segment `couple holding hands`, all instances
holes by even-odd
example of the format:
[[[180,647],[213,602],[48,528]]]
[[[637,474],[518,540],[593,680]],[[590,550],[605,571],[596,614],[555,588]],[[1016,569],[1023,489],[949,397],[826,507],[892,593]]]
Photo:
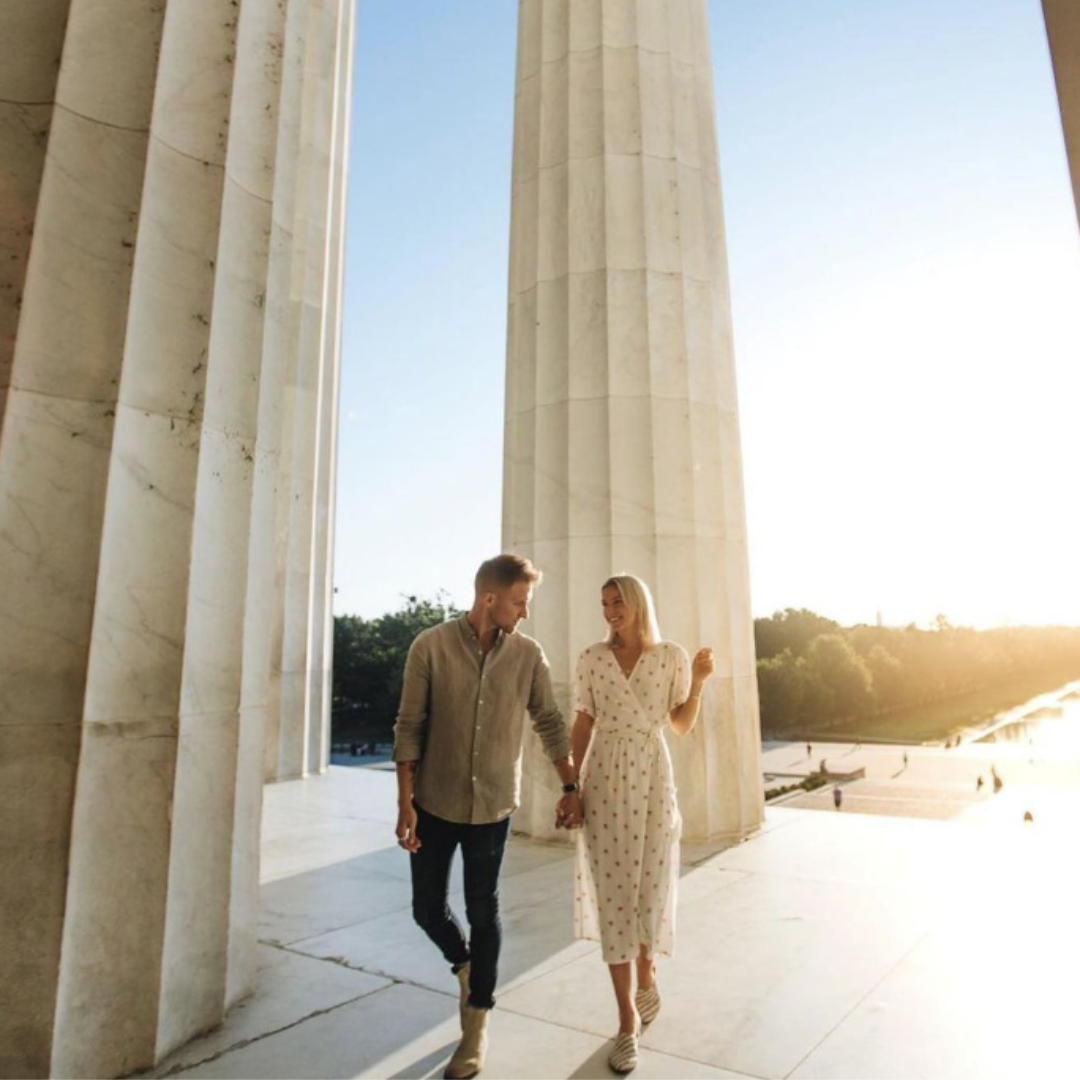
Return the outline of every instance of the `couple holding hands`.
[[[649,587],[631,575],[615,575],[601,586],[602,614],[608,628],[606,638],[582,651],[576,666],[573,728],[569,730],[554,698],[549,668],[539,643],[516,631],[542,575],[526,558],[502,554],[483,563],[476,576],[474,606],[461,617],[420,633],[412,644],[406,665],[394,744],[399,796],[398,843],[410,853],[414,918],[444,955],[460,983],[462,1038],[444,1074],[453,1080],[477,1076],[484,1064],[501,941],[498,880],[512,813],[519,804],[524,719],[526,712],[561,780],[563,793],[556,809],[556,825],[579,830],[575,872],[575,936],[599,941],[618,1005],[619,1031],[608,1063],[616,1073],[629,1073],[637,1064],[639,1032],[661,1011],[654,957],[673,953],[681,823],[671,763],[661,732],[668,723],[679,735],[689,732],[697,721],[703,687],[715,668],[711,649],[701,649],[691,662],[682,646],[661,640]],[[462,849],[468,940],[448,904],[450,865],[456,848]]]

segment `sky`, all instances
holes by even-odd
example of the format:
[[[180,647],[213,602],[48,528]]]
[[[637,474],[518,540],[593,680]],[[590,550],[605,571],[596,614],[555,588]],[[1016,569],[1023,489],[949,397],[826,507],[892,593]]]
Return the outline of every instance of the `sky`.
[[[1039,0],[708,0],[734,326],[754,615],[803,606],[843,622],[928,623],[940,613],[956,624],[1080,623],[1080,241]],[[399,608],[404,596],[445,594],[467,607],[476,564],[500,548],[503,396],[517,0],[358,0],[341,399],[334,610],[369,617]]]

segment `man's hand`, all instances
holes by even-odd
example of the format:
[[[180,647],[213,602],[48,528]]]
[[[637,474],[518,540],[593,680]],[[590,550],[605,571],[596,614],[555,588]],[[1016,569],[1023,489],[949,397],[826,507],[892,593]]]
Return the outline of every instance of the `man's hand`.
[[[417,834],[417,828],[418,816],[414,806],[410,803],[399,806],[399,816],[395,832],[400,846],[411,854],[417,852],[421,846],[421,842]]]
[[[569,829],[580,828],[583,823],[583,807],[580,792],[571,792],[562,796],[557,805],[555,824],[557,828],[565,828]]]

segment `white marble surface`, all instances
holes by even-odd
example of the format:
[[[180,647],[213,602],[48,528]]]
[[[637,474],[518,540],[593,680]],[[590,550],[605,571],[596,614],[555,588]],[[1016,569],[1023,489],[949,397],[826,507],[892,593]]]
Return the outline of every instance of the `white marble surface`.
[[[184,1046],[167,1059],[168,1071],[198,1064],[240,1044],[265,1038],[268,1033],[282,1031],[318,1012],[333,1009],[391,985],[390,981],[334,964],[323,963],[295,953],[268,945],[259,945],[258,952],[260,992],[244,1001],[230,1012],[227,1025]]]
[[[337,48],[343,25],[343,0],[311,0],[304,35],[305,61],[298,132],[299,160],[292,227],[294,238],[288,297],[289,341],[282,399],[277,514],[283,542],[276,556],[280,602],[272,632],[273,663],[278,680],[277,761],[268,763],[268,771],[279,779],[298,777],[324,768],[329,706],[321,692],[322,680],[312,680],[313,667],[323,670],[324,650],[313,655],[309,624],[314,617],[322,627],[326,611],[317,598],[324,595],[326,566],[316,575],[314,540],[319,425],[329,380],[326,365],[337,361],[325,321],[328,287],[338,287],[326,277],[331,246],[336,242],[328,222],[335,173],[332,164],[335,128],[334,96],[343,57]]]
[[[1017,829],[771,808],[757,837],[721,851],[684,846],[676,956],[659,967],[664,1009],[645,1035],[639,1075],[657,1077],[1012,1077],[1068,1074],[1071,1001],[1056,977],[1080,961],[1080,932],[1072,916],[1080,899],[1080,871],[1064,858],[1055,836]],[[302,928],[345,917],[340,928],[265,950],[259,993],[217,1032],[161,1065],[157,1074],[211,1077],[439,1076],[456,1042],[456,985],[434,947],[411,920],[405,855],[393,845],[394,777],[374,770],[332,768],[326,776],[267,788],[264,900],[274,906],[273,918]],[[512,838],[502,886],[505,950],[487,1076],[603,1077],[616,1017],[608,978],[594,944],[571,940],[570,856],[563,848]],[[457,878],[450,904],[462,908]],[[314,863],[301,854],[311,847],[322,853]]]
[[[760,825],[762,812],[756,697],[734,364],[704,0],[596,0],[579,4],[552,1],[521,5],[516,96],[509,296],[503,548],[529,554],[545,573],[528,629],[548,651],[559,705],[568,710],[570,677],[579,651],[604,635],[598,596],[601,583],[616,571],[636,573],[652,585],[663,634],[690,649],[713,645],[726,686],[709,692],[699,733],[675,761],[687,837],[745,835]],[[552,781],[536,743],[530,739],[521,828],[550,838]]]
[[[258,836],[267,726],[280,704],[268,630],[283,604],[274,543],[298,545],[291,640],[312,640],[317,657],[296,650],[288,666],[290,680],[306,686],[298,712],[316,761],[326,740],[329,486],[314,498],[316,441],[329,442],[319,418],[319,379],[331,383],[340,275],[325,246],[342,240],[349,5],[342,0],[149,4],[132,0],[42,0],[0,13],[0,39],[20,45],[0,70],[0,140],[17,204],[0,222],[4,238],[0,333],[0,553],[14,583],[0,595],[0,667],[14,674],[0,685],[5,750],[38,788],[9,783],[0,794],[0,845],[39,860],[11,898],[20,921],[0,933],[0,947],[16,964],[18,994],[4,998],[2,1073],[113,1075],[140,1067],[219,1018],[254,983]],[[284,441],[281,432],[288,363],[302,349],[317,377],[290,389],[308,395]],[[276,514],[277,485],[284,475],[290,506],[304,502],[298,518]],[[47,845],[35,836],[60,807],[64,812]],[[309,553],[314,520],[320,522],[321,563]],[[339,194],[337,220],[329,214],[331,177]]]
[[[158,3],[147,4],[134,0],[96,0],[70,4],[56,102],[67,111],[118,129],[145,131],[150,127],[166,4]]]
[[[337,1010],[179,1075],[195,1077],[220,1077],[222,1068],[237,1069],[236,1075],[290,1078],[440,1076],[460,1033],[453,999],[404,984]],[[612,1075],[605,1061],[610,1050],[607,1041],[588,1034],[508,1013],[499,1013],[491,1024],[492,1045],[484,1072],[485,1076],[535,1078],[563,1076],[608,1078]],[[645,1051],[635,1077],[735,1077],[686,1059]]]
[[[0,453],[0,559],[5,579],[0,594],[0,716],[5,727],[5,764],[38,783],[0,785],[0,846],[13,866],[5,875],[4,909],[13,913],[0,930],[0,948],[11,966],[0,1008],[0,1073],[43,1076],[54,1056],[53,1035],[63,968],[71,817],[75,784],[102,515],[147,142],[145,129],[154,80],[146,78],[148,57],[125,52],[153,12],[135,12],[115,34],[99,33],[91,8],[109,21],[125,4],[78,5],[80,13],[67,20],[67,5],[45,2],[5,6],[0,39],[6,45],[3,67],[3,160],[21,204],[5,199],[4,222],[17,230],[3,253],[7,288],[0,292],[0,397],[4,414]],[[98,96],[77,87],[81,73],[96,65],[129,109],[144,111],[132,130],[96,122]],[[35,827],[47,821],[52,826],[45,842]],[[26,113],[20,100],[44,103]],[[70,62],[58,65],[61,45]]]
[[[35,226],[32,255],[27,274],[12,380],[13,387],[67,398],[104,403],[115,403],[124,345],[128,301],[148,141],[146,133],[107,127],[58,108],[53,116]]]

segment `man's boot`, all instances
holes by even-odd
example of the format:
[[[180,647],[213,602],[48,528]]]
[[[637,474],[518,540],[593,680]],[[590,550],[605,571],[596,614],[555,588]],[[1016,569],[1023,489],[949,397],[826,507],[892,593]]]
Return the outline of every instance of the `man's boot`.
[[[487,1022],[489,1010],[481,1009],[466,1004],[464,1015],[463,1036],[444,1073],[445,1080],[468,1080],[477,1076],[483,1067],[488,1047]]]
[[[459,1009],[461,1028],[464,1033],[465,1013],[470,991],[470,964],[467,963],[456,972],[460,987],[460,1000]]]

